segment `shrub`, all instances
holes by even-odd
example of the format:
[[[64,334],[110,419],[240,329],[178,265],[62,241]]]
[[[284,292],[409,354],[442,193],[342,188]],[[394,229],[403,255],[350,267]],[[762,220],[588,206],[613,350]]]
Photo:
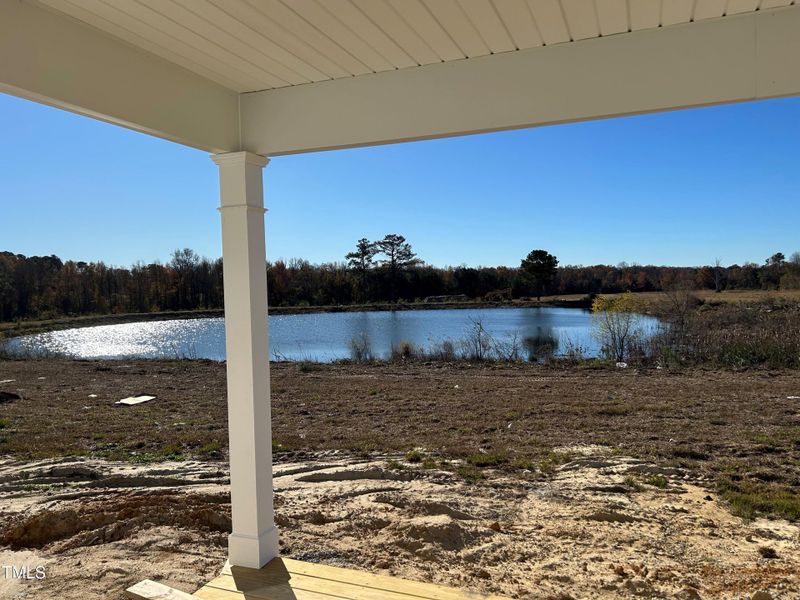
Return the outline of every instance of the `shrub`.
[[[428,358],[435,360],[438,360],[451,362],[456,360],[457,356],[455,344],[452,340],[447,339],[431,345],[430,349],[428,352]]]
[[[617,296],[599,296],[592,302],[592,311],[596,326],[595,334],[602,345],[601,351],[607,358],[619,362],[623,362],[641,342],[644,336],[642,324],[641,307],[638,299],[630,292]]]
[[[531,362],[542,362],[547,363],[552,359],[559,345],[559,338],[550,330],[543,330],[539,327],[535,335],[524,338],[523,345],[527,353],[527,359]]]
[[[409,341],[403,340],[396,346],[392,345],[391,352],[391,359],[396,361],[399,360],[412,360],[419,357],[422,351],[416,345]]]
[[[198,454],[211,457],[217,457],[221,456],[223,449],[223,445],[217,440],[213,440],[198,448]]]
[[[477,467],[484,467],[497,466],[508,461],[506,453],[476,453],[467,457],[466,461],[470,464]]]
[[[467,464],[459,466],[456,472],[460,476],[468,483],[474,483],[485,478],[484,474],[478,469],[472,465]]]
[[[464,358],[471,360],[481,361],[490,357],[493,345],[493,341],[492,337],[484,327],[481,318],[474,319],[470,318],[472,324],[467,337],[461,343]]]
[[[702,304],[691,315],[678,320],[672,315],[665,315],[669,326],[653,339],[654,355],[659,355],[666,364],[698,364],[737,369],[758,367],[775,368],[800,368],[800,303],[775,300],[753,303],[728,303],[716,305]]]
[[[355,362],[369,362],[374,360],[374,356],[370,340],[366,333],[362,333],[362,334],[351,339],[349,345],[350,345],[351,359]]]
[[[408,462],[415,463],[420,463],[423,459],[423,455],[421,451],[417,449],[413,449],[406,453],[405,458]]]

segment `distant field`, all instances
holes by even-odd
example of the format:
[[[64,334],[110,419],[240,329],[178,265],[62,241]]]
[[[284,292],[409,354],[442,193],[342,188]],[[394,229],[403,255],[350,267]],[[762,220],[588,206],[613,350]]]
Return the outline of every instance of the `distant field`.
[[[716,293],[712,290],[693,290],[692,294],[705,301],[737,302],[742,301],[746,302],[759,301],[770,299],[786,299],[800,301],[800,289],[796,290],[728,290]],[[558,295],[542,296],[541,303],[551,303],[561,301],[577,301],[585,298],[587,294],[562,294]],[[660,300],[666,297],[665,292],[637,292],[636,296],[648,301]],[[613,297],[621,294],[613,293],[600,295]],[[514,303],[521,302],[515,299]]]
[[[796,301],[800,301],[800,290],[729,290],[717,293],[712,290],[697,290],[692,293],[704,301],[739,302],[744,302],[761,301],[769,299],[787,299]],[[663,298],[667,295],[662,292],[641,292],[636,295],[648,300],[655,300]]]

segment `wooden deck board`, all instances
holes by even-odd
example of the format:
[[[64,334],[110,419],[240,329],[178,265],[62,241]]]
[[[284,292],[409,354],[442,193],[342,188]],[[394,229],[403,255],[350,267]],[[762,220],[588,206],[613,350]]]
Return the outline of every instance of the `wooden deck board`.
[[[221,575],[208,583],[193,595],[206,600],[507,600],[502,597],[380,575],[354,570],[287,559],[277,558],[261,569],[225,566]]]

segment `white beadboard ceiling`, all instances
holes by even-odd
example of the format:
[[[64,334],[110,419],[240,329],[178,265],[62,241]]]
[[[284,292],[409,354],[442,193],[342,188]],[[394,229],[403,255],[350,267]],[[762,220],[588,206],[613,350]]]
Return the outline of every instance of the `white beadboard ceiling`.
[[[797,0],[28,0],[74,18],[182,66],[238,92],[256,91],[394,70],[630,32],[792,5]]]

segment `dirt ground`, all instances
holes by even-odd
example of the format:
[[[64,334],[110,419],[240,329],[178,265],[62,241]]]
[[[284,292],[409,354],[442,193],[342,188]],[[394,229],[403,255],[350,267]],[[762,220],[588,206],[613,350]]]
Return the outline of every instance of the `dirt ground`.
[[[276,442],[276,513],[286,555],[521,598],[748,598],[761,589],[775,598],[800,598],[800,496],[800,373],[653,370],[416,363],[389,365],[273,365],[273,431]],[[189,592],[215,575],[223,560],[228,518],[224,365],[202,361],[0,361],[0,391],[15,395],[0,403],[0,556],[2,564],[44,564],[48,578],[25,583],[0,578],[0,598],[118,598],[123,587],[143,578],[162,580]],[[158,398],[137,407],[114,406],[114,400],[143,392]]]
[[[758,519],[748,523],[732,515],[708,489],[708,482],[684,471],[614,454],[603,447],[571,448],[576,458],[560,466],[548,480],[529,481],[490,469],[480,482],[466,483],[452,472],[378,458],[358,459],[330,451],[276,466],[276,520],[282,532],[282,553],[290,557],[526,599],[607,598],[747,598],[762,590],[774,598],[796,598],[800,579],[800,528],[785,521]],[[147,577],[190,592],[215,576],[224,561],[225,532],[229,530],[228,479],[216,464],[187,461],[138,466],[87,459],[62,459],[23,463],[5,462],[0,468],[2,515],[2,564],[43,566],[47,577],[35,581],[0,580],[0,598],[119,599],[125,587]],[[667,479],[663,488],[643,483],[655,474]],[[631,479],[644,482],[631,488]]]
[[[689,468],[717,477],[726,476],[798,489],[800,480],[800,371],[708,371],[672,372],[656,369],[610,369],[598,367],[550,368],[534,365],[481,365],[429,363],[359,365],[278,363],[272,366],[273,433],[278,454],[325,450],[404,451],[418,447],[440,456],[462,458],[485,453],[510,467],[569,457],[551,455],[555,447],[600,444],[626,454]],[[0,361],[0,391],[15,393],[22,399],[0,403],[0,455],[29,459],[75,455],[139,461],[179,458],[225,459],[227,432],[224,365],[208,361]],[[135,407],[115,406],[115,400],[135,394],[156,394],[157,400]]]

